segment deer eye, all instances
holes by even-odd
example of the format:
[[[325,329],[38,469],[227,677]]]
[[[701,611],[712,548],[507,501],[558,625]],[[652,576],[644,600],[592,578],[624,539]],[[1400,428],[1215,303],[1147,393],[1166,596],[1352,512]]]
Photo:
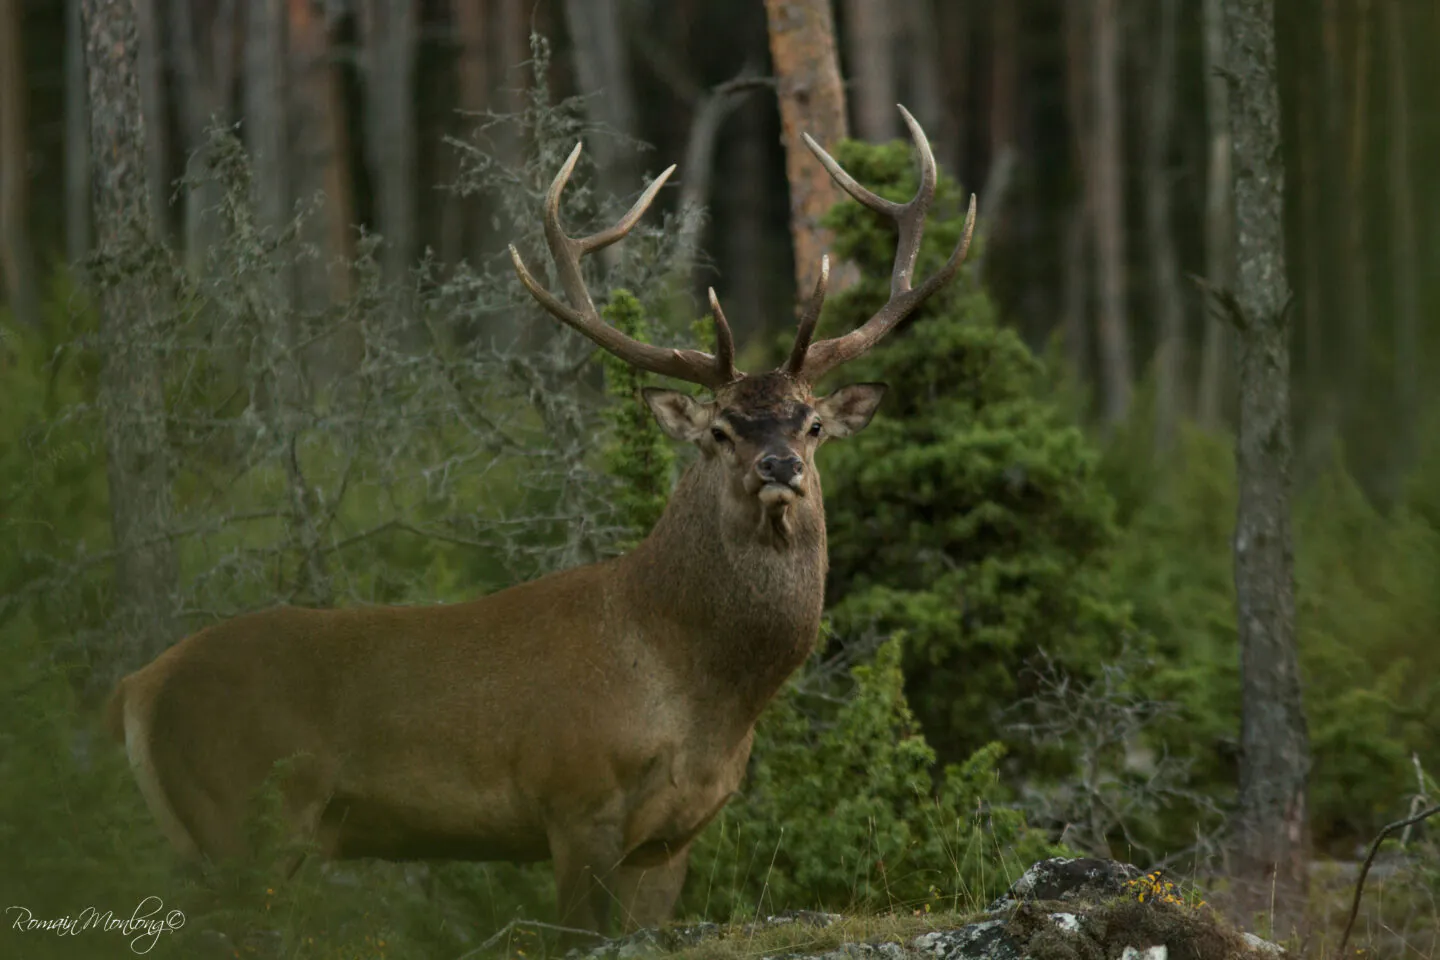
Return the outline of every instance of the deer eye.
[[[718,443],[729,443],[729,436],[721,429],[717,427],[711,430],[712,438]]]
[[[816,420],[811,425],[808,432],[809,436],[814,437],[819,437],[822,431],[822,424],[820,420]]]

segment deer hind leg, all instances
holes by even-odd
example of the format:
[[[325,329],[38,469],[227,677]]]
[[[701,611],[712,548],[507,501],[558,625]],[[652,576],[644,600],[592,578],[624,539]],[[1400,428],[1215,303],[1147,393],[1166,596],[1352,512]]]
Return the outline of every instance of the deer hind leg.
[[[690,851],[688,847],[673,855],[667,862],[649,866],[622,866],[616,870],[612,888],[619,904],[624,932],[629,933],[636,930],[657,927],[670,919],[686,878]]]
[[[618,821],[571,826],[550,831],[550,849],[556,877],[560,926],[592,931],[602,936],[608,935],[608,923],[614,896],[612,885],[617,868],[623,856],[623,833]],[[575,934],[567,934],[562,937],[562,948],[592,945],[591,939]]]

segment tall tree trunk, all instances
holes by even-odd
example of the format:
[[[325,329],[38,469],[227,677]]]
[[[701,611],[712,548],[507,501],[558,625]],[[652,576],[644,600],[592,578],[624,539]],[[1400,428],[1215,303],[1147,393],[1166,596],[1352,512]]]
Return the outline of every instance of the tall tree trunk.
[[[1171,178],[1168,164],[1174,111],[1176,40],[1179,0],[1159,0],[1158,31],[1152,57],[1147,126],[1144,149],[1145,219],[1151,269],[1152,310],[1157,325],[1155,419],[1157,449],[1164,450],[1171,445],[1180,413],[1180,396],[1184,366],[1184,308],[1179,285],[1179,273],[1171,217]]]
[[[417,35],[417,5],[411,0],[365,0],[362,8],[365,57],[366,139],[370,168],[377,195],[377,226],[385,244],[380,255],[384,275],[393,282],[402,279],[413,263],[416,246],[417,137],[415,115],[415,54]]]
[[[451,0],[451,12],[460,49],[456,64],[456,85],[458,106],[463,115],[456,120],[454,135],[462,139],[468,135],[470,126],[491,106],[492,74],[493,60],[490,51],[492,5],[490,0]],[[478,262],[481,253],[476,226],[483,222],[483,201],[478,197],[463,198],[452,194],[443,205],[441,213],[441,258],[449,264],[469,257]],[[454,149],[446,148],[444,165],[446,181],[453,183],[460,167],[459,156]]]
[[[822,256],[830,251],[832,235],[820,226],[820,219],[840,197],[840,191],[801,140],[802,133],[808,133],[827,149],[848,135],[844,93],[837,62],[834,25],[828,0],[766,0],[770,47],[778,91],[790,195],[791,229],[794,244],[797,302],[809,295],[818,278]],[[839,286],[837,272],[832,272],[832,288]]]
[[[1288,291],[1283,220],[1284,174],[1272,0],[1224,0],[1226,69],[1231,95],[1238,275],[1233,311],[1238,328],[1237,364],[1240,382],[1240,410],[1237,455],[1238,502],[1234,554],[1242,694],[1240,785],[1234,835],[1235,868],[1253,895],[1294,894],[1304,887],[1308,849],[1306,783],[1310,760],[1296,645],[1291,519]]]
[[[166,59],[166,34],[164,28],[166,18],[162,16],[160,8],[165,0],[133,0],[138,25],[140,108],[144,113],[148,191],[154,224],[159,228],[162,239],[170,235],[170,204],[171,180],[169,160],[170,144],[164,66]]]
[[[1075,202],[1067,217],[1064,229],[1062,273],[1062,332],[1065,354],[1073,376],[1082,384],[1090,381],[1090,337],[1089,333],[1090,269],[1087,240],[1091,231],[1086,201],[1082,198]]]
[[[212,123],[229,124],[231,116],[231,101],[235,82],[237,47],[237,0],[170,0],[172,31],[186,158],[187,185],[184,215],[184,247],[191,269],[200,267],[219,236],[216,208],[223,198],[224,187],[208,173],[207,132]]]
[[[1229,89],[1223,73],[1224,37],[1223,0],[1203,0],[1204,55],[1206,120],[1208,131],[1208,152],[1205,200],[1205,271],[1208,284],[1219,289],[1229,289],[1233,274],[1233,215]],[[1197,397],[1197,419],[1204,426],[1212,430],[1220,426],[1229,333],[1221,320],[1206,310]]]
[[[86,85],[85,48],[81,0],[66,0],[65,89],[65,197],[67,258],[71,264],[79,264],[91,250],[89,117]]]
[[[1064,288],[1062,325],[1066,351],[1073,374],[1083,383],[1090,382],[1090,263],[1087,240],[1092,235],[1090,202],[1092,198],[1092,103],[1090,77],[1092,66],[1089,54],[1088,10],[1084,4],[1067,3],[1064,8],[1067,110],[1071,129],[1072,166],[1083,173],[1084,183],[1067,220],[1064,241]]]
[[[725,228],[716,246],[727,268],[721,279],[723,298],[729,315],[735,317],[735,335],[741,340],[765,333],[768,281],[772,274],[771,258],[767,254],[773,243],[766,228],[766,212],[770,207],[769,180],[767,176],[769,153],[766,148],[766,104],[756,97],[741,104],[733,121],[735,136],[730,140],[729,167],[723,176],[726,186],[714,201]],[[769,316],[771,324],[786,324],[791,318]]]
[[[1322,195],[1323,170],[1320,161],[1324,152],[1325,136],[1318,122],[1315,91],[1303,85],[1297,94],[1302,147],[1292,153],[1297,162],[1296,174],[1299,178],[1300,227],[1303,261],[1303,293],[1300,299],[1304,318],[1304,376],[1296,379],[1304,384],[1305,405],[1309,414],[1306,434],[1313,434],[1312,427],[1317,425],[1315,415],[1327,398],[1335,394],[1325,374],[1323,315],[1324,285],[1322,271],[1327,252]],[[1308,436],[1299,459],[1302,484],[1310,458],[1302,455],[1308,443]],[[1328,461],[1331,452],[1328,445],[1320,453]]]
[[[251,163],[258,222],[264,227],[279,228],[289,219],[293,200],[289,186],[288,169],[286,42],[286,0],[251,0],[246,9],[246,29],[244,87],[245,140]]]
[[[1410,154],[1411,119],[1408,94],[1404,14],[1401,0],[1387,0],[1385,7],[1390,88],[1390,113],[1388,126],[1389,176],[1390,182],[1393,278],[1395,293],[1394,363],[1395,367],[1395,418],[1400,431],[1391,486],[1397,486],[1400,478],[1413,461],[1418,397],[1418,368],[1417,364],[1419,312],[1418,301],[1415,207]]]
[[[937,45],[947,53],[940,65],[941,94],[944,104],[953,105],[942,111],[943,119],[939,140],[949,145],[937,156],[948,155],[951,170],[964,169],[973,127],[964,105],[969,104],[972,75],[972,37],[975,8],[973,4],[936,0],[932,7],[933,18],[922,26],[934,32]],[[1066,3],[1067,14],[1074,3]]]
[[[1018,4],[1012,0],[1000,0],[991,5],[990,82],[990,157],[992,164],[1015,144],[1019,109],[1018,97],[1019,75],[1019,15]],[[988,215],[993,218],[996,212],[992,204]]]
[[[28,223],[29,173],[26,99],[28,92],[23,56],[22,13],[20,0],[0,0],[0,267],[9,304],[17,320],[26,326],[39,326],[41,319],[37,274]]]
[[[100,333],[105,346],[98,393],[104,422],[111,515],[116,552],[116,613],[125,646],[115,661],[127,667],[152,658],[176,638],[180,628],[171,602],[178,583],[178,564],[173,542],[167,538],[174,518],[161,363],[158,350],[163,313],[142,269],[160,238],[146,178],[146,125],[141,106],[139,38],[135,3],[110,0],[84,0],[84,17],[91,125],[93,202],[96,237],[101,256],[115,265],[99,291]]]
[[[874,143],[887,142],[898,135],[897,90],[895,56],[895,5],[881,0],[845,0],[845,35],[849,74],[853,78],[855,122],[858,138]]]
[[[308,219],[302,237],[324,252],[323,268],[298,271],[297,286],[300,306],[311,309],[349,298],[350,276],[348,265],[354,258],[353,230],[355,221],[347,120],[339,65],[332,61],[331,25],[309,0],[289,0],[287,84],[289,124],[290,175],[296,197],[306,202],[319,195],[323,206]]]
[[[629,76],[626,46],[621,30],[620,0],[565,0],[565,15],[573,50],[577,84],[580,90],[589,95],[584,103],[590,121],[607,129],[612,135],[593,138],[596,169],[604,192],[611,197],[627,196],[635,191],[628,154],[613,135],[633,136],[637,133],[637,110]]]
[[[905,82],[903,101],[927,133],[931,132],[932,145],[938,160],[944,168],[954,171],[962,169],[952,110],[947,108],[944,92],[941,33],[937,28],[939,19],[934,0],[908,0],[901,7],[905,55],[901,57],[900,75]],[[890,110],[892,116],[899,116],[892,103]]]
[[[1105,423],[1112,426],[1126,417],[1132,392],[1131,344],[1128,325],[1123,180],[1122,175],[1123,153],[1119,80],[1121,51],[1118,0],[1093,0],[1094,134],[1090,173],[1093,219],[1099,279],[1099,307],[1098,336],[1103,383],[1103,412]]]
[[[1371,36],[1371,0],[1356,0],[1356,23],[1354,33],[1354,88],[1348,105],[1350,112],[1346,149],[1347,169],[1344,179],[1345,193],[1345,248],[1342,260],[1346,281],[1341,380],[1342,388],[1342,410],[1349,414],[1350,428],[1364,419],[1358,414],[1368,403],[1370,284],[1368,251],[1367,155],[1372,147],[1369,134]],[[1368,465],[1351,462],[1363,472],[1362,483],[1373,479]]]

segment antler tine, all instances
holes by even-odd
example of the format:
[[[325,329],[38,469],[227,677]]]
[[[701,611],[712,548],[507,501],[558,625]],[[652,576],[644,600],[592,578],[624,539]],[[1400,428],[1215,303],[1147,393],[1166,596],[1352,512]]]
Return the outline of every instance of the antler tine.
[[[915,143],[920,167],[920,185],[914,197],[904,205],[885,200],[858,184],[807,134],[805,141],[838,184],[860,203],[892,220],[899,233],[892,275],[890,298],[885,305],[860,327],[843,336],[813,344],[800,361],[799,375],[813,381],[839,366],[867,352],[896,325],[953,278],[968,253],[976,218],[976,198],[972,193],[962,235],[946,264],[918,287],[912,287],[913,272],[923,237],[925,217],[933,201],[937,180],[936,164],[927,138],[919,124],[903,106],[898,106]]]
[[[788,376],[797,377],[801,375],[807,354],[823,305],[828,287],[829,267],[828,255],[823,255],[820,272],[815,288],[798,325],[796,335],[791,353],[783,369]]]
[[[565,234],[559,220],[561,196],[583,149],[578,142],[547,191],[544,218],[544,229],[548,245],[569,304],[564,303],[542,286],[530,273],[513,243],[508,247],[519,279],[529,292],[549,313],[615,356],[640,369],[715,389],[735,379],[732,339],[717,308],[717,332],[722,345],[720,359],[702,351],[664,348],[636,341],[602,321],[587,290],[580,267],[580,257],[621,240],[635,227],[675,168],[674,164],[660,174],[614,226],[587,237],[571,238]]]
[[[708,296],[715,328],[717,352],[715,358],[716,366],[725,383],[737,378],[734,363],[735,350],[733,336],[713,287],[708,289]]]

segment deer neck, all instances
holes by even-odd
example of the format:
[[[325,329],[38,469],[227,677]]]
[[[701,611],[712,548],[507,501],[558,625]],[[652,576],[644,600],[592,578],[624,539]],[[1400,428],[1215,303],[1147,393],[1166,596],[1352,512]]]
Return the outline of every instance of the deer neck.
[[[751,517],[722,489],[727,477],[702,463],[693,464],[682,477],[654,530],[626,559],[637,603],[643,602],[647,618],[660,625],[672,648],[662,652],[709,714],[725,713],[724,721],[747,731],[771,697],[814,648],[822,613],[827,560],[823,503],[816,477],[813,494],[791,506],[787,536],[780,537],[761,529],[759,514]]]

